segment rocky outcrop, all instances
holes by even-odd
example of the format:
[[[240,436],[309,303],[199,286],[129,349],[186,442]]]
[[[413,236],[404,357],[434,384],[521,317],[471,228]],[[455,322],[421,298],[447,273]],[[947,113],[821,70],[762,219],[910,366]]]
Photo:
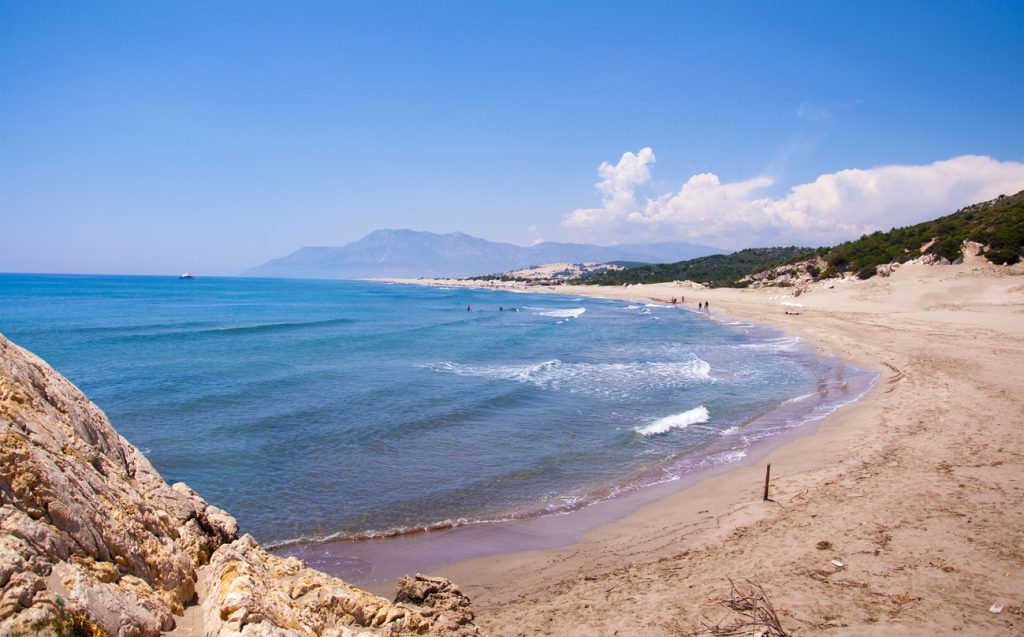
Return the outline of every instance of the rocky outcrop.
[[[471,637],[479,635],[469,608],[469,600],[450,582],[444,578],[406,577],[402,581],[423,582],[445,593],[430,597],[413,598],[403,594],[401,584],[395,604],[305,566],[298,559],[273,556],[262,549],[248,535],[216,552],[209,566],[202,569],[199,586],[203,607],[203,621],[207,635],[279,636],[433,634]]]
[[[204,635],[401,635],[406,634],[477,635],[471,613],[457,614],[451,606],[455,598],[468,611],[468,601],[450,583],[437,585],[453,593],[447,601],[391,603],[310,568],[296,560],[278,558],[261,549],[250,536],[240,537],[235,518],[206,502],[182,482],[169,487],[145,457],[114,430],[104,414],[70,383],[39,358],[0,336],[0,635],[35,632],[35,627],[75,616],[87,616],[91,626],[121,637],[151,637],[174,628],[186,606],[200,604]]]
[[[450,581],[444,578],[433,578],[418,574],[414,577],[405,576],[398,581],[395,602],[403,602],[428,609],[420,612],[432,619],[437,627],[441,627],[450,633],[467,636],[476,634],[473,621],[475,617],[468,598]]]
[[[781,265],[763,270],[743,277],[739,282],[746,283],[750,288],[773,287],[798,287],[805,289],[812,283],[816,281],[821,272],[827,268],[827,264],[820,258],[816,257],[794,263]]]

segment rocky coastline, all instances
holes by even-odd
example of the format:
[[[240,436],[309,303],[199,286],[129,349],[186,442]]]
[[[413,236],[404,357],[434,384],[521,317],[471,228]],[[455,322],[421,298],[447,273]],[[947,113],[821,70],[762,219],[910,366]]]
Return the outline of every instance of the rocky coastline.
[[[46,362],[0,335],[0,635],[73,634],[149,637],[164,634],[275,636],[338,635],[402,635],[479,636],[468,598],[449,580],[418,575],[401,579],[394,602],[372,594],[310,568],[297,559],[273,556],[240,530],[234,517],[209,503],[182,482],[169,486],[142,453],[118,434],[101,410]],[[187,629],[181,619],[187,614],[196,618]]]

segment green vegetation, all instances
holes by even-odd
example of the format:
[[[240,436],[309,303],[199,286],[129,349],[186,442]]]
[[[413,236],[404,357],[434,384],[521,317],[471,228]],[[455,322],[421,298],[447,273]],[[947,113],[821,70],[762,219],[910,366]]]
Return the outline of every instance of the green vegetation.
[[[478,276],[466,277],[466,280],[477,281],[490,281],[513,282],[528,282],[532,280],[522,277],[515,277],[505,274],[488,274]]]
[[[835,246],[814,249],[797,247],[748,249],[727,255],[716,255],[670,264],[644,265],[623,270],[587,276],[571,283],[613,285],[691,280],[719,287],[728,286],[739,287],[743,277],[814,258],[822,259],[826,265],[823,270],[813,262],[802,267],[817,280],[831,278],[850,271],[863,280],[874,276],[879,265],[907,261],[927,254],[953,261],[960,259],[963,242],[969,240],[987,246],[984,256],[994,264],[1015,264],[1024,257],[1024,190],[1016,194],[969,206],[949,215],[930,221],[885,232],[878,231]],[[789,283],[769,276],[774,285],[785,285]],[[798,276],[796,270],[789,270],[790,277]]]
[[[713,255],[676,263],[647,265],[587,276],[571,283],[606,285],[667,282],[675,280],[689,280],[709,284],[714,287],[739,286],[738,280],[746,275],[771,265],[808,258],[814,255],[814,249],[798,247],[748,248],[728,255]]]
[[[878,232],[833,247],[820,249],[818,253],[838,272],[854,271],[860,275],[879,265],[895,262],[904,262],[929,253],[953,262],[960,257],[963,240],[972,240],[989,247],[984,256],[995,264],[1016,263],[1024,253],[1024,191],[1011,196],[1002,196],[994,200],[969,206],[949,215],[916,225],[894,229],[886,233]],[[921,247],[930,243],[922,253]]]
[[[618,266],[624,268],[630,268],[651,265],[649,262],[629,261],[610,261],[609,264]]]

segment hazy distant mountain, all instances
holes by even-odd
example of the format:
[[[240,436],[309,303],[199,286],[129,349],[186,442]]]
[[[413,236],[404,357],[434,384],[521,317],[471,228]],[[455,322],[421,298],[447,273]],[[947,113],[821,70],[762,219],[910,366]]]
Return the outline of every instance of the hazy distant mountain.
[[[594,261],[598,262],[625,261],[652,263],[672,262],[723,252],[720,248],[684,243],[626,244],[611,246],[547,242],[528,247],[489,241],[457,232],[442,234],[404,230],[385,229],[372,232],[360,240],[340,247],[306,247],[251,269],[244,274],[251,276],[305,278],[411,277],[459,277],[501,272],[545,263]]]

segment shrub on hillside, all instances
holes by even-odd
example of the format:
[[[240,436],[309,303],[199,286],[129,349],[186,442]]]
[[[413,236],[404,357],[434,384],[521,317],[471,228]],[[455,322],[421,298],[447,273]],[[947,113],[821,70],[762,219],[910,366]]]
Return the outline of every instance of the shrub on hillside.
[[[986,255],[989,261],[998,264],[1014,264],[1018,262],[1024,249],[1024,230],[1012,227],[1004,227],[991,232],[988,243],[989,249]]]
[[[945,258],[951,262],[955,261],[962,257],[962,242],[952,237],[947,237],[937,241],[928,249],[929,253]]]
[[[866,266],[857,271],[857,275],[859,279],[865,280],[870,278],[874,276],[877,272],[877,266]]]

